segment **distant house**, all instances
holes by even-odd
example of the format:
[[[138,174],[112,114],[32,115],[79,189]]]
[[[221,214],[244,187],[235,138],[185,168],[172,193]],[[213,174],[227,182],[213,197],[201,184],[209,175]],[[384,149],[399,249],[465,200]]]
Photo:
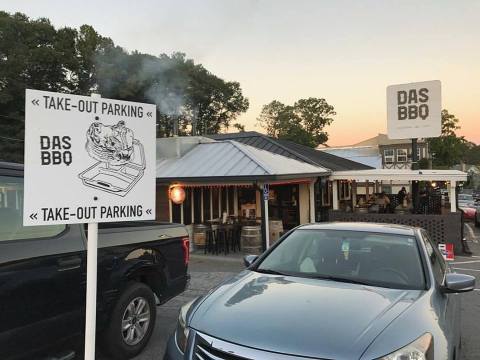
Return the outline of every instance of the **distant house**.
[[[342,156],[348,159],[364,163],[378,168],[389,169],[412,169],[412,153],[410,140],[397,140],[389,139],[386,134],[379,134],[376,136],[349,146],[331,147],[323,147],[318,149],[333,155]],[[419,160],[425,158],[430,158],[427,141],[420,139],[418,141],[417,156]]]
[[[379,153],[377,146],[342,146],[338,147],[320,147],[317,149],[327,153],[337,156],[345,158],[374,168],[379,169],[383,168],[382,157]]]

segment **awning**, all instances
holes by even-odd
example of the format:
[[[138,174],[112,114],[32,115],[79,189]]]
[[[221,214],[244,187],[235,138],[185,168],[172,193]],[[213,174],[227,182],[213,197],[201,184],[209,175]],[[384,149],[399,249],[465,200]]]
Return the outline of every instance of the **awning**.
[[[353,180],[358,182],[391,181],[449,181],[454,182],[467,181],[467,173],[456,170],[414,170],[392,169],[373,169],[371,170],[341,171],[333,172],[328,179],[333,180]]]

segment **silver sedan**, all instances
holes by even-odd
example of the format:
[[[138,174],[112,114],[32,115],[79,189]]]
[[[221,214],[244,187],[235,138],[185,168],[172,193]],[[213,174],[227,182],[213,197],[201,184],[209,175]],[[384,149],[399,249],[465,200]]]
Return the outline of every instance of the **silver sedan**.
[[[423,229],[402,226],[359,223],[326,223],[300,226],[282,238],[275,246],[259,257],[247,256],[245,260],[248,269],[214,289],[210,293],[183,307],[180,313],[177,329],[169,343],[164,359],[233,360],[257,359],[274,360],[312,359],[363,360],[437,360],[458,359],[460,349],[460,293],[472,290],[476,280],[468,275],[454,273],[444,260],[437,246]]]

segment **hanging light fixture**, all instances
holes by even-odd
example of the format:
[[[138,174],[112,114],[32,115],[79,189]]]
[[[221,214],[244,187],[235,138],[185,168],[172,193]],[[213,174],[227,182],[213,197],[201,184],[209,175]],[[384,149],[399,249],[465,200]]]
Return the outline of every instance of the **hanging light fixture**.
[[[169,197],[172,202],[176,204],[182,204],[184,201],[186,196],[185,191],[183,187],[179,185],[171,185],[169,191]]]

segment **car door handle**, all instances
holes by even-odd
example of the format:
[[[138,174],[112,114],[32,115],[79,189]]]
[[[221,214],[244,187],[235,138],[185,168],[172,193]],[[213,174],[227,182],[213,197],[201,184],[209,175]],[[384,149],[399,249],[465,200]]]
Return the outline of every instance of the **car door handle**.
[[[81,258],[77,257],[70,257],[68,258],[62,258],[57,260],[58,267],[57,271],[65,271],[72,270],[80,268],[81,264]]]

